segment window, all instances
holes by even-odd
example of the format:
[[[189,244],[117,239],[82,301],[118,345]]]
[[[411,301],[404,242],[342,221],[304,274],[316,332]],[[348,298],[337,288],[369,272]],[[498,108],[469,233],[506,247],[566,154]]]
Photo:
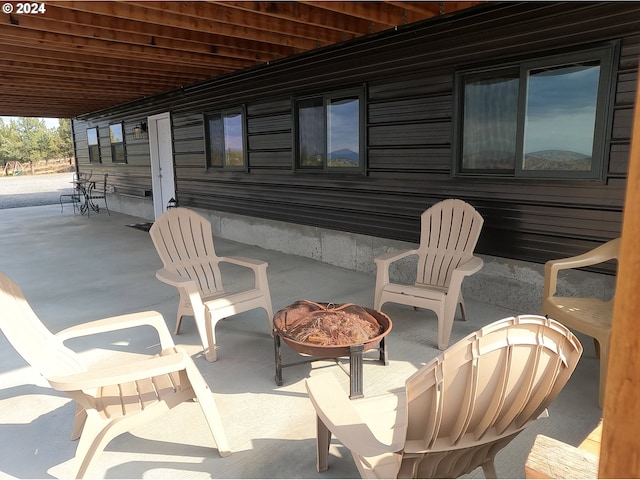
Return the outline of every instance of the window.
[[[520,177],[571,178],[601,179],[605,157],[604,144],[611,90],[613,45],[577,53],[552,56],[488,70],[461,72],[457,76],[458,123],[456,127],[457,148],[456,155],[456,172],[463,175],[500,175]]]
[[[118,123],[109,125],[112,160],[113,163],[126,163],[125,148],[124,138],[123,131],[123,127],[122,123]]]
[[[234,170],[246,170],[246,162],[245,132],[244,119],[245,117],[243,108],[234,108],[205,116],[205,124],[207,143],[207,167],[222,168]]]
[[[364,133],[364,95],[362,89],[358,89],[331,94],[295,99],[296,129],[296,168],[300,170],[343,172],[356,171],[360,172],[364,170]]]
[[[97,163],[101,162],[99,140],[97,127],[86,129],[88,146],[89,157],[89,161],[93,163],[95,162]]]

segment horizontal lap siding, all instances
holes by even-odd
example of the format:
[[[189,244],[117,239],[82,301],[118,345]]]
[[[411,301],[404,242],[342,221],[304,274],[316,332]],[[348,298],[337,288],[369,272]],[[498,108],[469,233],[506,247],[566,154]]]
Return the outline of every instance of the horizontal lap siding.
[[[115,188],[116,193],[143,197],[146,192],[151,192],[151,175],[148,133],[143,133],[143,139],[134,139],[133,128],[145,122],[148,114],[146,111],[127,111],[122,113],[118,112],[110,116],[101,115],[95,118],[89,117],[73,120],[74,147],[79,170],[83,172],[92,172],[92,179],[101,178],[103,174],[108,173],[108,184]],[[109,125],[120,122],[124,124],[125,145],[127,163],[112,163],[109,135]],[[98,127],[101,156],[101,163],[89,162],[86,129]]]
[[[462,198],[477,207],[486,220],[478,248],[479,253],[539,262],[583,251],[620,234],[640,45],[640,4],[616,2],[597,4],[578,2],[557,3],[525,2],[485,5],[462,14],[410,26],[331,47],[189,87],[112,112],[112,116],[142,115],[172,111],[177,191],[179,204],[407,241],[419,241],[419,214],[438,200],[451,197]],[[506,178],[459,178],[452,176],[453,90],[456,69],[546,54],[551,50],[576,49],[609,39],[622,41],[610,130],[605,182],[519,180]],[[296,95],[323,92],[366,85],[366,175],[304,174],[293,169],[294,154],[292,98]],[[230,172],[205,168],[205,144],[202,114],[240,105],[245,105],[249,172]],[[114,167],[126,172],[128,165]]]

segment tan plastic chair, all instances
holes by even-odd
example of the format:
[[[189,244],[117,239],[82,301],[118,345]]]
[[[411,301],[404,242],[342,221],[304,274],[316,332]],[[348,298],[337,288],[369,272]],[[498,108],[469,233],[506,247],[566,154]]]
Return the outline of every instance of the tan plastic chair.
[[[206,359],[211,362],[217,360],[215,330],[217,322],[227,317],[257,308],[263,308],[267,314],[270,335],[273,330],[273,312],[266,271],[269,263],[242,257],[218,257],[215,252],[210,222],[204,217],[191,210],[184,208],[173,208],[168,210],[156,220],[150,230],[150,235],[165,268],[156,271],[156,277],[163,282],[176,287],[180,291],[180,296],[175,333],[179,333],[182,317],[186,315],[194,316],[203,347]],[[225,292],[219,263],[226,262],[251,269],[254,274],[254,288],[245,291],[234,293]]]
[[[582,352],[582,346],[572,333],[559,323],[541,316],[524,315],[501,320],[485,327],[455,344],[419,370],[406,381],[406,388],[400,392],[350,401],[333,375],[324,374],[307,379],[306,384],[310,399],[317,413],[317,467],[320,472],[328,469],[328,453],[332,434],[351,452],[362,478],[456,478],[481,466],[487,478],[496,478],[494,459],[497,453],[534,420],[546,414],[546,407],[554,400],[573,372]]]
[[[588,252],[577,256],[561,259],[548,261],[545,265],[545,272],[542,313],[556,319],[572,329],[593,337],[596,343],[596,350],[600,358],[599,405],[603,405],[608,362],[614,298],[604,301],[594,298],[566,297],[554,296],[556,292],[558,279],[558,271],[563,270],[591,266],[610,260],[619,258],[620,237],[599,246]]]
[[[77,478],[83,478],[94,461],[112,439],[142,423],[151,421],[184,401],[198,400],[222,457],[231,453],[213,395],[191,358],[175,346],[162,316],[157,312],[144,312],[108,318],[71,327],[53,335],[41,322],[24,297],[20,287],[0,272],[0,329],[19,354],[50,383],[54,389],[65,393],[77,402],[77,406],[71,440],[80,439],[76,452]],[[64,345],[64,341],[73,338],[146,325],[155,328],[160,338],[160,354],[114,366],[106,358],[96,367],[87,367],[76,353]]]
[[[391,302],[429,309],[436,313],[438,320],[438,348],[442,350],[448,347],[457,305],[460,304],[462,318],[466,320],[466,316],[461,288],[463,279],[481,269],[483,265],[483,260],[473,255],[484,220],[472,206],[458,199],[447,199],[432,206],[421,215],[421,235],[419,248],[390,253],[374,258],[377,268],[374,305],[374,309],[379,310],[386,302]],[[391,283],[389,269],[392,263],[411,255],[418,255],[417,275],[415,285],[408,285]]]

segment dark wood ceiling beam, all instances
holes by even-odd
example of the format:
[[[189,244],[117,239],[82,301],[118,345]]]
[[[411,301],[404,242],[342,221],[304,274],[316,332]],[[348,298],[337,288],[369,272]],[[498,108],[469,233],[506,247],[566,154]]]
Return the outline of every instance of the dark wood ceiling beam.
[[[139,59],[132,60],[106,57],[101,57],[99,63],[94,55],[78,52],[70,52],[40,48],[32,45],[22,46],[15,43],[5,43],[0,38],[0,60],[28,60],[35,63],[56,64],[62,63],[76,67],[93,66],[100,68],[119,69],[123,75],[129,72],[146,72],[158,74],[177,75],[187,78],[196,78],[201,79],[223,74],[227,69],[205,67],[201,65],[180,65],[164,62],[156,62]]]
[[[35,75],[43,74],[47,75],[68,76],[86,79],[96,79],[119,80],[124,79],[142,82],[152,82],[157,85],[166,84],[174,84],[178,80],[185,77],[178,72],[170,73],[126,69],[116,67],[108,68],[97,65],[70,65],[57,60],[32,62],[22,57],[5,53],[0,55],[0,62],[3,66],[5,71],[13,71]]]
[[[407,13],[402,8],[390,3],[381,1],[317,1],[313,0],[300,2],[307,5],[333,12],[338,12],[342,14],[369,21],[380,26],[376,29],[371,30],[376,31],[384,30],[410,22],[408,15],[414,16],[411,12]]]
[[[141,1],[117,0],[128,4],[139,6],[149,9],[156,9],[179,16],[185,16],[215,22],[224,21],[224,25],[232,25],[249,30],[254,30],[276,35],[283,35],[287,38],[313,40],[315,49],[317,44],[326,45],[338,42],[345,39],[344,32],[340,32],[330,28],[279,19],[279,21],[251,11],[227,7],[224,2],[214,3],[201,1],[188,3],[169,1]],[[356,35],[346,35],[351,39]]]
[[[0,16],[0,24],[8,25],[37,32],[46,32],[50,34],[60,34],[70,38],[78,37],[95,41],[100,40],[105,42],[132,45],[143,47],[151,47],[155,49],[165,49],[209,55],[213,54],[217,56],[235,59],[244,59],[253,62],[263,63],[274,59],[274,55],[249,51],[240,49],[183,40],[169,39],[146,34],[119,31],[96,27],[91,27],[70,24],[32,15],[25,15],[17,19],[13,16]]]
[[[118,88],[134,88],[147,85],[151,83],[160,89],[163,85],[167,90],[173,87],[181,80],[178,78],[170,78],[158,76],[132,75],[127,75],[124,79],[121,73],[114,71],[110,73],[96,70],[80,70],[69,68],[60,67],[53,69],[45,69],[45,73],[41,70],[31,65],[25,64],[20,65],[15,62],[6,62],[4,71],[0,72],[0,77],[12,75],[24,77],[26,82],[30,81],[34,78],[41,78],[47,82],[55,82],[56,88],[61,86],[56,82],[63,82],[64,84],[76,82],[81,82],[86,85],[90,83],[103,82],[108,82],[109,84],[118,85]]]
[[[293,47],[298,51],[304,51],[332,43],[329,39],[319,43],[314,39],[293,35],[287,32],[282,32],[265,29],[256,29],[250,25],[226,22],[223,17],[214,17],[210,18],[184,14],[176,9],[164,9],[157,4],[162,2],[145,2],[135,3],[131,2],[97,1],[60,1],[55,4],[66,8],[85,12],[147,23],[164,25],[240,39]],[[189,11],[190,7],[195,7],[201,2],[174,2],[182,5],[184,11]]]
[[[13,16],[12,21],[18,21],[20,26],[59,33],[113,40],[123,39],[122,33],[133,35],[137,39],[135,43],[185,50],[209,52],[215,50],[217,54],[241,58],[256,59],[261,54],[265,55],[265,60],[295,54],[295,48],[261,42],[244,40],[221,35],[150,23],[89,13],[65,8],[55,4],[47,4],[47,14],[43,16]]]
[[[0,41],[7,44],[34,46],[55,51],[80,52],[97,55],[95,61],[100,61],[100,57],[105,57],[134,60],[139,59],[151,60],[163,63],[171,63],[187,65],[194,64],[221,68],[231,71],[246,68],[257,64],[253,61],[229,58],[224,58],[211,54],[201,54],[190,52],[182,52],[178,55],[171,50],[155,47],[148,47],[117,42],[113,42],[40,31],[33,31],[9,25],[0,25]]]
[[[420,19],[425,19],[440,15],[443,8],[443,2],[427,1],[415,1],[411,2],[399,1],[386,1],[391,5],[404,9],[408,16],[418,15]],[[456,1],[451,3],[457,3]]]
[[[87,112],[87,102],[78,98],[63,98],[65,97],[54,98],[38,96],[36,91],[26,95],[17,95],[13,94],[5,95],[0,92],[0,115],[5,116],[23,116],[53,118],[73,118],[80,114]],[[97,102],[93,101],[91,104],[92,111],[100,110],[111,105],[111,102]]]
[[[206,0],[209,2],[230,8],[252,12],[266,17],[270,17],[281,21],[301,23],[305,25],[312,25],[348,33],[357,36],[366,34],[372,31],[371,21],[346,15],[336,11],[329,11],[316,7],[312,4],[305,4],[300,2],[282,1],[271,2],[259,1],[228,1]],[[380,24],[378,30],[387,27]]]

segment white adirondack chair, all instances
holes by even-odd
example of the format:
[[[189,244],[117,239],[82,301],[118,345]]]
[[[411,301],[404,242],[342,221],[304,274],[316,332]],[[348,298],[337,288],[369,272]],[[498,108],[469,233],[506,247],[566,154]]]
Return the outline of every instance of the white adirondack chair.
[[[168,210],[156,220],[150,230],[150,234],[155,247],[165,267],[156,272],[156,277],[163,282],[176,287],[180,294],[175,333],[179,333],[182,317],[186,315],[193,316],[202,342],[206,359],[211,362],[217,360],[215,328],[219,320],[257,308],[265,309],[269,326],[269,333],[273,335],[273,311],[266,271],[267,262],[242,257],[216,256],[210,222],[200,214],[185,208],[173,208]],[[241,292],[227,293],[224,288],[220,267],[222,261],[251,269],[255,279],[253,288]]]
[[[523,315],[497,321],[459,341],[412,375],[406,382],[405,389],[399,392],[351,401],[333,375],[323,374],[306,379],[306,388],[317,415],[317,467],[319,472],[328,469],[328,455],[332,434],[351,452],[362,478],[456,478],[482,466],[486,478],[496,478],[495,455],[536,419],[547,414],[546,409],[563,388],[574,370],[582,353],[582,346],[570,330],[554,320],[535,315]]]
[[[570,297],[556,296],[558,274],[561,270],[577,268],[595,265],[610,260],[619,258],[620,238],[616,238],[597,247],[589,252],[573,257],[548,261],[545,265],[545,273],[543,297],[543,309],[542,313],[556,319],[572,329],[593,337],[596,342],[597,352],[600,358],[599,405],[603,405],[608,364],[610,339],[612,324],[614,297],[606,301],[593,298]]]
[[[161,313],[151,311],[113,317],[73,326],[54,335],[42,323],[31,308],[18,285],[0,272],[0,329],[17,352],[57,390],[65,393],[78,403],[72,433],[72,440],[80,439],[76,452],[77,471],[76,478],[83,478],[94,461],[112,439],[142,423],[152,421],[172,408],[185,401],[197,400],[216,442],[219,454],[224,457],[231,453],[216,404],[211,391],[191,358],[175,345]],[[140,326],[152,326],[157,332],[160,342],[160,353],[124,364],[111,364],[108,359],[101,362],[100,366],[88,368],[79,355],[63,344],[67,339]],[[186,429],[193,418],[185,422]]]
[[[466,320],[466,316],[461,287],[464,278],[480,270],[483,265],[483,260],[473,255],[484,220],[480,214],[469,204],[459,199],[447,199],[436,204],[421,214],[421,234],[419,248],[389,253],[374,258],[377,268],[374,304],[374,309],[379,310],[386,302],[391,302],[429,309],[436,313],[438,320],[438,348],[442,350],[448,347],[457,305],[460,304],[462,318]],[[389,269],[391,264],[410,255],[418,255],[416,282],[413,286],[390,282]]]

